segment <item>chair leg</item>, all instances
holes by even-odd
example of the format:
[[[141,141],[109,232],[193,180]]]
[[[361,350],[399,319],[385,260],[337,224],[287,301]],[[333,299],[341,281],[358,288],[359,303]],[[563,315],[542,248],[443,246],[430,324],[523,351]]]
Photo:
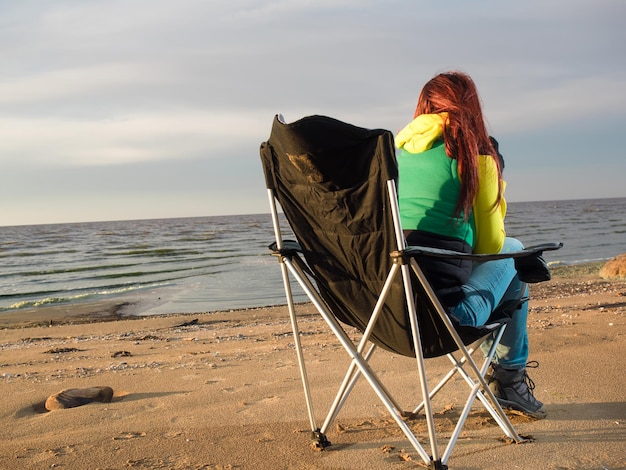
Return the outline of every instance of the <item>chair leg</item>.
[[[396,405],[380,381],[363,356],[358,351],[337,322],[332,315],[325,319],[344,348],[350,355],[358,368],[358,372],[363,375],[397,424],[414,448],[420,455],[426,464],[432,461],[432,460],[404,420]]]
[[[440,381],[436,386],[432,388],[428,398],[432,400],[434,397],[445,385],[458,371],[458,367],[453,367]],[[423,409],[424,405],[424,400],[412,411],[412,414],[417,414]],[[448,354],[448,358],[450,359],[453,364],[456,364],[456,358],[452,354]],[[465,364],[465,359],[464,357],[459,360],[459,365]],[[472,354],[474,353],[474,349],[468,349],[469,353]]]
[[[469,376],[463,367],[464,357],[459,361],[451,354],[448,356],[455,366],[453,370],[457,370],[466,381],[471,388],[471,392],[468,398],[446,448],[443,454],[442,460],[446,463],[450,456],[454,446],[460,434],[468,415],[477,396],[486,409],[509,438],[516,440],[517,435],[508,419],[504,414],[500,415],[486,397],[480,393],[481,387],[480,380],[476,382]],[[495,346],[492,346],[480,369],[481,378],[483,378],[492,359],[495,352]],[[505,324],[500,329],[494,343],[496,346],[504,330]]]
[[[352,361],[347,373],[324,424],[321,429],[324,433],[332,423],[353,387],[360,376],[360,372],[355,361]],[[381,312],[399,268],[396,264],[391,270],[384,285],[373,311],[368,324],[358,345],[357,352],[362,354],[369,341],[369,338]],[[382,382],[378,382],[381,388],[393,405],[398,414],[403,415],[402,407],[397,402]],[[371,344],[370,348],[364,358],[367,363],[376,348],[375,344]]]
[[[434,420],[427,380],[419,327],[417,320],[417,312],[410,274],[410,266],[402,263],[401,267],[406,300],[407,300],[408,313],[410,321],[419,378],[420,385],[424,406],[430,443],[431,447],[432,462],[440,462],[439,452]]]
[[[497,346],[505,329],[506,325],[502,325],[499,330],[493,343],[481,367],[476,376],[477,381],[473,380],[463,366],[463,358],[459,361],[452,355],[447,355],[455,366],[456,369],[466,381],[472,390],[465,407],[464,414],[467,415],[476,397],[480,400],[485,408],[491,415],[508,437],[520,443],[523,439],[517,433],[501,406],[486,383],[484,377],[493,358]],[[458,432],[455,429],[455,434],[460,433],[464,418],[457,423]],[[481,389],[484,393],[478,393]]]
[[[284,258],[283,262],[296,279],[343,347],[351,357],[358,370],[359,374],[363,375],[397,424],[414,448],[420,455],[426,464],[433,460],[424,449],[398,411],[398,407],[386,389],[382,386],[380,381],[363,356],[357,349],[332,313],[327,308],[304,273],[287,258]],[[311,416],[313,442],[321,442],[321,447],[328,442],[320,430],[313,425],[314,421]],[[309,400],[310,394],[306,374],[301,367],[301,372],[305,386],[305,394]]]
[[[331,407],[320,432],[325,433],[332,424],[332,423],[338,414],[361,374],[355,361],[352,361],[339,390]],[[373,343],[370,348],[364,356],[365,361],[369,361],[376,347]]]
[[[284,260],[281,264],[281,268],[288,306],[294,342],[298,360],[307,408],[311,429],[314,433],[318,429],[316,424],[312,398],[301,341],[292,293],[289,277],[287,264]]]

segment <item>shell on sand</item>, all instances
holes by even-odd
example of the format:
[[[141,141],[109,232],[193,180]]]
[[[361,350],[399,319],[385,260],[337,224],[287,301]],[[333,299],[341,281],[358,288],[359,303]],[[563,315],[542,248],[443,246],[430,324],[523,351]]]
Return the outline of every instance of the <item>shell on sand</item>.
[[[106,386],[97,386],[99,387],[77,388],[64,390],[49,397],[45,403],[46,410],[54,410],[70,408],[81,406],[95,401],[98,402],[107,403],[111,401],[113,396],[113,388]]]

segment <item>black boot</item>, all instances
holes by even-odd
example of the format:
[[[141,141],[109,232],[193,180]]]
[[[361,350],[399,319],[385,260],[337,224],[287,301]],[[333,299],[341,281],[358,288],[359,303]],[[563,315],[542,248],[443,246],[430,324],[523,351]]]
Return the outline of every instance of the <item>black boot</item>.
[[[496,364],[491,364],[491,369],[487,375],[486,380],[501,406],[504,408],[515,410],[527,416],[537,419],[541,419],[545,418],[547,414],[543,407],[543,404],[534,397],[533,392],[535,385],[533,381],[529,378],[525,368],[517,369],[508,369]],[[534,362],[526,365],[532,367],[537,367],[538,363]]]

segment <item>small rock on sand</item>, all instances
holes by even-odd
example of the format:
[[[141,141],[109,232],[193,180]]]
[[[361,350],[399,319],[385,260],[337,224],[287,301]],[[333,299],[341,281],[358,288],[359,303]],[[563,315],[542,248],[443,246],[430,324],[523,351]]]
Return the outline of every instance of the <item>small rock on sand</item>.
[[[626,279],[626,253],[623,253],[607,261],[605,265],[601,268],[599,272],[599,276],[604,279]]]
[[[70,408],[81,406],[95,401],[105,403],[111,402],[113,395],[113,388],[105,386],[99,386],[97,387],[67,389],[48,397],[45,403],[45,408],[50,411],[54,410]]]

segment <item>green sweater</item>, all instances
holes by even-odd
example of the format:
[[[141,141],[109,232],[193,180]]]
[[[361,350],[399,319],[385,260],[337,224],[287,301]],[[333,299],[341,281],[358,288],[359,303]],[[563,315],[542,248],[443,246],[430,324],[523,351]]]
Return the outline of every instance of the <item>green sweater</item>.
[[[474,247],[475,237],[475,230],[472,216],[465,222],[462,218],[452,219],[460,191],[460,181],[457,169],[457,160],[447,157],[443,140],[439,139],[433,143],[432,148],[415,155],[402,148],[397,156],[399,168],[399,178],[398,193],[402,228],[406,230],[419,230],[463,240],[470,246]]]

